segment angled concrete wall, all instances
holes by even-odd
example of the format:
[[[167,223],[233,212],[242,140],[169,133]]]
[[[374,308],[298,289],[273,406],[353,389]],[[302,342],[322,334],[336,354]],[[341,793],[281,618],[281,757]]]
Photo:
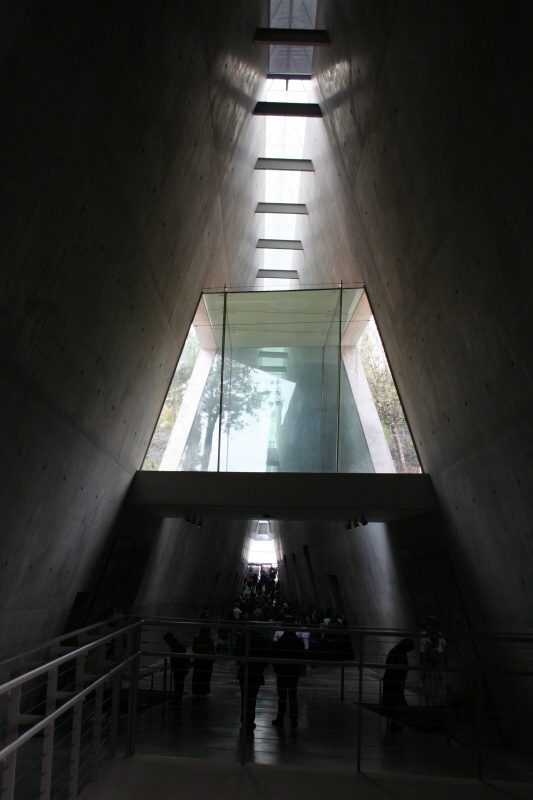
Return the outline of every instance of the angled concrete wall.
[[[198,618],[206,604],[212,613],[226,616],[226,606],[239,595],[246,566],[248,538],[250,522],[240,521],[203,519],[202,529],[184,521],[166,520],[161,534],[153,550],[133,608],[133,613],[145,616],[181,617]]]
[[[450,585],[455,584],[456,623],[486,630],[532,630],[533,540],[531,486],[533,475],[531,320],[533,308],[531,210],[531,45],[532,5],[526,2],[383,3],[322,0],[317,25],[328,30],[333,46],[319,49],[315,57],[315,90],[324,113],[323,124],[314,120],[306,142],[317,172],[305,178],[300,200],[309,206],[309,217],[299,222],[306,255],[304,280],[316,280],[327,260],[333,280],[364,280],[425,470],[431,475],[442,506],[438,540],[449,563]],[[342,544],[357,555],[347,607],[366,610],[385,622],[389,615],[390,594],[401,598],[397,606],[406,622],[419,611],[404,578],[405,570],[416,583],[416,571],[408,566],[409,559],[421,569],[438,569],[438,558],[422,527],[403,522],[393,531],[392,553],[410,550],[410,555],[391,560],[358,534],[358,543]],[[508,703],[525,708],[524,687],[508,685]],[[519,741],[525,732],[514,720],[505,734]],[[330,548],[328,569],[343,568]],[[447,592],[441,585],[433,613],[437,613]],[[358,569],[366,576],[362,583],[357,581]]]
[[[104,8],[97,3],[11,3],[4,14],[0,74],[4,121],[1,134],[3,207],[0,223],[0,246],[2,250],[1,383],[5,423],[1,434],[3,458],[0,650],[5,654],[61,631],[78,591],[94,591],[111,547],[114,523],[135,469],[139,469],[203,286],[251,281],[256,231],[255,207],[259,185],[252,169],[261,144],[261,128],[251,113],[262,88],[267,54],[252,44],[254,30],[263,21],[264,2],[120,3]]]
[[[333,47],[318,49],[315,60],[317,94],[325,115],[322,126],[315,121],[307,141],[317,174],[307,177],[303,193],[311,214],[301,224],[309,276],[318,275],[324,258],[334,265],[335,279],[364,279],[425,469],[433,477],[447,523],[447,539],[473,628],[532,630],[533,530],[529,487],[533,479],[531,404],[533,391],[530,352],[533,297],[530,270],[533,252],[530,221],[532,157],[530,143],[531,96],[530,39],[532,8],[530,3],[382,3],[320,2],[318,27],[328,28]]]

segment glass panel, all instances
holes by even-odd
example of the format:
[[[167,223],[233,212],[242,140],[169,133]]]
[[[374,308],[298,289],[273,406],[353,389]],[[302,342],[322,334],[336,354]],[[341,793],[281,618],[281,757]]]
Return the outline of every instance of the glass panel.
[[[233,294],[227,296],[226,357],[224,380],[224,437],[221,455],[221,468],[229,470],[264,471],[335,471],[335,456],[338,350],[329,343],[338,340],[338,291],[312,291]]]
[[[272,394],[272,377],[269,373],[256,369],[257,351],[244,348],[228,348],[225,355],[223,394],[223,417],[220,470],[225,471],[238,471],[249,472],[266,471],[269,405],[267,401]]]
[[[391,468],[377,470],[408,473],[421,471],[418,459],[404,414],[381,342],[379,334],[373,318],[371,318],[359,340],[357,347],[359,359],[365,374],[372,399],[383,430],[392,462]]]
[[[346,473],[372,473],[376,471],[374,466],[350,383],[345,364],[342,362],[341,369],[339,435],[339,458],[338,471]]]
[[[183,400],[197,360],[200,349],[197,337],[193,327],[191,328],[175,372],[148,450],[143,464],[142,469],[152,471],[162,468],[161,463],[168,446]],[[172,468],[176,469],[177,463]]]
[[[339,445],[338,468],[340,472],[359,473],[367,473],[376,471],[369,449],[365,433],[358,409],[361,397],[355,398],[357,391],[353,379],[354,358],[357,350],[351,343],[358,330],[366,321],[358,322],[358,308],[363,295],[363,289],[347,288],[342,291],[341,353],[339,419]],[[378,433],[383,437],[378,423]]]
[[[219,429],[218,425],[220,402],[221,356],[217,353],[215,357],[201,396],[182,457],[179,463],[178,471],[217,471]]]
[[[342,290],[342,319],[340,289],[213,294],[202,298],[145,461],[144,469],[263,472],[367,472],[421,471],[395,388],[364,291],[351,288]],[[223,379],[222,422],[220,427],[220,389]],[[225,339],[223,374],[222,367],[223,335]],[[225,301],[227,308],[225,329],[223,323]]]

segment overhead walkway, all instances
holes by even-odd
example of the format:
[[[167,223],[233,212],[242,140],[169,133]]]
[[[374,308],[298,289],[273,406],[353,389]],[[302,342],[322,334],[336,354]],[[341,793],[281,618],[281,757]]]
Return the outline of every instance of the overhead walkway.
[[[316,519],[338,520],[343,526],[347,520],[363,516],[369,522],[386,522],[431,512],[437,510],[437,501],[429,474],[420,474],[272,473],[138,471],[135,476],[129,494],[129,503],[163,517],[175,517],[184,518],[189,515],[254,519],[266,518],[295,520]]]

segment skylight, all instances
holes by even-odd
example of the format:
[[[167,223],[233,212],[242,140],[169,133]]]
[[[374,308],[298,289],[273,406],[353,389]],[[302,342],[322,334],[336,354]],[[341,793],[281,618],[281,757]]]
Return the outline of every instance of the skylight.
[[[287,117],[267,117],[265,121],[266,127],[266,145],[265,156],[273,158],[293,158],[300,159],[304,157],[304,144],[307,120],[303,118]],[[266,175],[265,202],[299,203],[301,173],[296,171],[275,171],[267,170]],[[267,81],[267,102],[309,102],[310,80],[285,80],[275,79]],[[264,239],[296,239],[297,215],[287,214],[264,214]],[[303,255],[292,251],[280,251],[266,250],[263,265],[265,269],[290,270],[301,268],[303,261]],[[264,288],[292,288],[296,282],[264,279]]]

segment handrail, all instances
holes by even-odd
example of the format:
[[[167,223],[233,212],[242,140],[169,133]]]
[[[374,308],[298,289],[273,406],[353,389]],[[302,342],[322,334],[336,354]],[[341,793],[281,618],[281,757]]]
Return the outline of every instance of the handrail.
[[[17,765],[18,752],[23,745],[43,731],[46,742],[40,758],[40,800],[50,800],[53,776],[63,782],[69,798],[76,798],[81,781],[89,777],[95,777],[104,742],[102,738],[104,719],[109,719],[105,734],[110,756],[115,752],[120,710],[121,674],[127,669],[130,673],[130,690],[128,694],[128,735],[126,745],[126,756],[134,752],[133,736],[134,718],[137,705],[138,666],[142,654],[139,644],[143,618],[136,618],[133,622],[108,629],[104,634],[43,663],[5,682],[0,688],[0,697],[7,697],[7,711],[3,746],[0,750],[0,793],[8,798],[12,798],[15,784],[20,775]],[[70,756],[67,768],[58,767],[53,758],[56,723],[59,719],[70,729]],[[20,709],[25,688],[39,692],[38,704],[42,706],[42,714],[26,714]],[[82,725],[90,725],[89,736],[89,758],[81,762]],[[60,668],[66,665],[70,672],[69,691],[61,691],[61,684],[64,676]],[[93,705],[90,718],[84,718],[84,703],[89,696]],[[102,624],[81,630],[82,635],[86,630],[103,629]],[[20,733],[20,726],[28,723],[32,726]],[[11,661],[20,666],[20,657]],[[112,691],[106,693],[104,686],[110,686]],[[42,647],[32,651],[37,653],[46,649]],[[83,769],[86,773],[84,778],[79,778]],[[39,685],[35,685],[37,678],[41,678]],[[64,717],[72,710],[72,717]],[[60,637],[59,642],[68,637]]]
[[[163,623],[191,625],[207,627],[228,627],[233,626],[244,627],[248,626],[252,627],[258,624],[281,630],[287,627],[287,625],[276,621],[267,623],[260,620],[233,620],[219,617],[205,618],[143,616],[143,623],[155,623],[159,625]],[[340,626],[336,625],[319,628],[320,623],[308,625],[304,624],[299,625],[294,623],[289,626],[298,630],[326,630],[332,634],[357,633],[387,635],[398,637],[404,635],[419,636],[422,629],[414,628],[401,628],[357,626],[347,625]],[[445,628],[438,628],[444,635],[476,637],[481,636],[497,639],[501,638],[505,641],[533,641],[533,633],[523,632],[506,632]]]
[[[0,668],[7,666],[11,663],[18,661],[34,654],[40,652],[48,647],[79,635],[101,627],[106,624],[110,625],[115,621],[129,618],[124,615],[117,615],[106,620],[72,631],[63,634],[48,640],[42,643],[38,646],[32,649],[0,661]]]
[[[17,677],[10,680],[0,686],[0,696],[10,691],[14,688],[66,663],[85,653],[97,648],[103,644],[116,637],[141,626],[143,621],[140,620],[99,639],[75,649],[68,653],[58,657]]]
[[[41,720],[8,745],[0,750],[0,762],[4,760],[26,742],[81,701],[92,692],[100,685],[106,682],[114,675],[141,657],[141,651],[137,651],[104,675],[97,679],[89,686],[84,689],[77,692],[75,696],[63,703],[59,708],[47,715]]]
[[[315,658],[306,651],[305,657],[301,659],[272,657],[267,649],[263,656],[227,655],[222,653],[210,654],[183,653],[142,650],[142,656],[153,656],[184,660],[189,659],[224,661],[248,663],[289,664],[300,664],[304,661],[310,664],[325,664],[337,666],[352,666],[358,668],[380,670],[405,671],[405,667],[392,664],[388,666],[383,662],[360,661],[356,659],[334,659],[328,658],[326,662]],[[458,667],[446,666],[446,673],[451,674],[498,675],[521,677],[532,677],[533,670],[509,670],[474,667]],[[424,672],[426,667],[409,663],[409,672]]]

